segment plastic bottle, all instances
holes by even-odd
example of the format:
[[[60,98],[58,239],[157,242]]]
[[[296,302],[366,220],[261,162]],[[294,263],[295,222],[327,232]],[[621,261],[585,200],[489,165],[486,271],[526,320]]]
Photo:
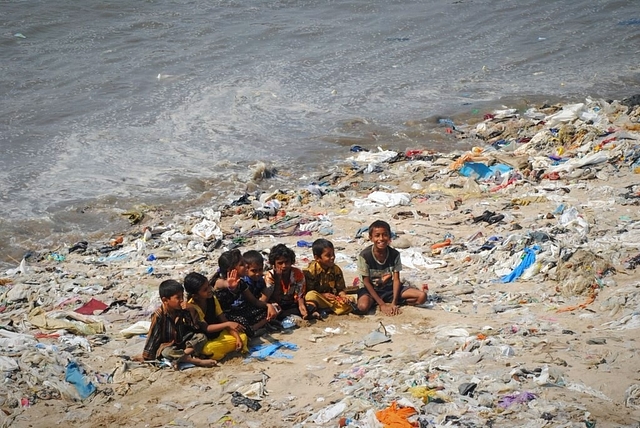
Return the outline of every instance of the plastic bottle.
[[[281,323],[283,328],[286,329],[297,327],[298,323],[298,319],[301,318],[294,315],[289,315],[283,319]]]

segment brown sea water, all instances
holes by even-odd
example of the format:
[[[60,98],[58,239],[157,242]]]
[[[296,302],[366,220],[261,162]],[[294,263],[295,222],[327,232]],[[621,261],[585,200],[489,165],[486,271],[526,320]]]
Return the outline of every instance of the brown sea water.
[[[150,2],[102,1],[8,2],[0,3],[0,197],[0,266],[14,265],[24,252],[39,245],[54,246],[77,239],[90,239],[128,226],[121,212],[143,204],[178,210],[201,205],[219,205],[240,196],[253,175],[251,166],[261,161],[278,169],[282,175],[257,187],[303,186],[346,159],[352,145],[393,149],[426,148],[445,152],[466,149],[437,123],[441,117],[463,122],[480,120],[484,113],[502,105],[522,108],[532,102],[580,101],[588,96],[621,99],[640,91],[640,68],[637,63],[640,37],[640,12],[635,1],[558,2],[492,1],[433,1],[337,2],[315,1],[240,2],[162,1]]]

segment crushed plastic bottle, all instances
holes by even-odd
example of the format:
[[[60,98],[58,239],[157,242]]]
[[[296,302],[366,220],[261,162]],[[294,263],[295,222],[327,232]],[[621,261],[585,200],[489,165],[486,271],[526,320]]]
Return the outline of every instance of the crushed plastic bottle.
[[[281,323],[283,328],[285,329],[289,329],[293,328],[298,327],[300,322],[301,322],[302,318],[296,315],[289,315],[283,319]]]

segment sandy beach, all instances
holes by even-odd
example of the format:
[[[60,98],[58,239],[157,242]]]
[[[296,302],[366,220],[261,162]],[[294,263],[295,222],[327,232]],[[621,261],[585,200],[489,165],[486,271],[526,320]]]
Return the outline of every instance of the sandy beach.
[[[640,233],[638,167],[640,108],[594,100],[579,106],[537,106],[527,113],[505,110],[488,113],[480,123],[443,125],[443,132],[454,133],[477,148],[465,153],[443,154],[411,148],[408,153],[354,152],[351,160],[305,187],[272,190],[246,204],[206,206],[198,212],[170,213],[157,206],[133,210],[131,230],[90,241],[83,251],[68,252],[75,242],[62,243],[56,248],[40,249],[0,277],[0,326],[5,333],[0,359],[6,377],[0,397],[1,426],[40,427],[59,425],[84,427],[109,426],[156,427],[162,426],[333,427],[382,427],[373,414],[394,404],[416,409],[408,420],[415,426],[631,427],[640,424],[640,367],[636,338],[640,326],[639,251]],[[278,351],[263,359],[231,353],[214,369],[191,368],[179,372],[128,360],[141,352],[145,339],[142,335],[123,336],[120,331],[148,318],[158,303],[157,286],[165,278],[181,279],[191,270],[211,275],[221,252],[230,247],[265,251],[280,242],[296,250],[297,266],[303,268],[312,260],[311,249],[297,244],[323,237],[331,240],[348,285],[357,285],[356,256],[368,243],[365,229],[375,218],[390,222],[395,236],[391,245],[401,250],[405,283],[429,291],[426,307],[404,307],[401,314],[392,318],[380,314],[335,316],[253,339],[250,346],[274,344]],[[61,311],[70,313],[94,298],[109,307],[82,319],[61,318],[84,328],[70,334],[38,323]],[[70,360],[80,364],[96,391],[81,401],[72,385],[64,380],[64,369]],[[260,402],[258,411],[230,402],[234,390]],[[365,339],[375,330],[389,341],[367,346]],[[272,208],[275,215],[256,215]],[[115,251],[99,252],[114,243]]]

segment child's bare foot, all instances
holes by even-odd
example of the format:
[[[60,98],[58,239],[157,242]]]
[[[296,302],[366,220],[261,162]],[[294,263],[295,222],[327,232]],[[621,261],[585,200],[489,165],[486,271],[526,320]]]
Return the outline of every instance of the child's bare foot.
[[[215,367],[218,365],[217,361],[213,359],[203,359],[192,357],[191,357],[188,362],[200,367],[210,368]]]
[[[200,367],[211,368],[218,366],[218,364],[216,360],[210,359],[197,359],[193,358],[199,362],[194,361],[194,364]]]

